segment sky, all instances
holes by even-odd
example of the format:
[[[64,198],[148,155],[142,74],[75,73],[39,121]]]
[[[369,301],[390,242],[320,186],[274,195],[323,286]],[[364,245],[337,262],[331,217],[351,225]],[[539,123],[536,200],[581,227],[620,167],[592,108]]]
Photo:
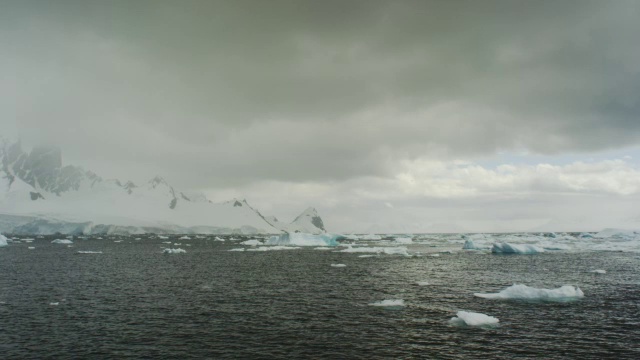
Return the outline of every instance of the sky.
[[[379,232],[596,230],[606,227],[640,228],[640,93],[640,1],[606,1],[447,1],[305,0],[65,1],[0,0],[0,136],[20,139],[26,145],[56,145],[62,149],[65,163],[80,165],[103,176],[143,183],[159,173],[178,189],[204,192],[214,202],[243,197],[264,213],[291,220],[309,205],[317,208],[329,231]]]

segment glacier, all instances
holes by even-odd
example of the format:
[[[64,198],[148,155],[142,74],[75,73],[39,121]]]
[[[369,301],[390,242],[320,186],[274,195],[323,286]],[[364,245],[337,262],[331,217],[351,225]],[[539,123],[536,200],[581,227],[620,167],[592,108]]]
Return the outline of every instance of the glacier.
[[[512,299],[519,300],[548,301],[569,301],[578,299],[584,297],[584,293],[577,287],[566,285],[556,289],[544,289],[531,287],[521,284],[515,284],[497,293],[474,293],[474,296],[489,299],[503,299],[508,300]]]
[[[450,323],[454,325],[461,326],[494,326],[499,323],[499,319],[495,317],[489,316],[485,314],[473,312],[462,311],[458,311],[455,317],[451,318]]]

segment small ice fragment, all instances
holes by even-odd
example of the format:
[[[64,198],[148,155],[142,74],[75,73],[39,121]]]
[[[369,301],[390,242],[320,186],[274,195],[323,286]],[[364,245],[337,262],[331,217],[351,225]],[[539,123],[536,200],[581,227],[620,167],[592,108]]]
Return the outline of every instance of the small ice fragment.
[[[499,323],[499,319],[494,317],[489,316],[481,313],[470,312],[464,311],[458,311],[456,317],[451,318],[450,323],[460,326],[494,326]]]
[[[405,305],[404,300],[402,299],[387,299],[389,300],[385,300],[372,303],[368,304],[371,306],[388,307],[404,307]]]
[[[592,273],[602,274],[606,274],[607,273],[606,270],[601,269],[598,269],[590,271]]]
[[[188,240],[192,239],[190,237],[185,235],[185,236],[180,237],[179,240]]]
[[[254,239],[251,239],[251,240],[244,241],[239,244],[243,245],[252,246],[263,245],[263,243],[258,240]]]
[[[174,249],[170,248],[165,248],[163,251],[164,254],[174,254],[185,253],[187,252],[183,249],[179,248]]]
[[[420,286],[426,286],[430,285],[430,283],[425,281],[420,281],[422,282],[417,282],[417,285]]]
[[[52,306],[58,306],[59,304],[59,302],[50,302],[49,305]]]
[[[374,255],[367,254],[363,255],[360,255],[357,257],[362,258],[366,258],[375,257],[378,255]]]
[[[56,239],[51,242],[51,243],[56,244],[71,244],[74,243],[70,240],[66,239]]]
[[[243,248],[236,248],[228,250],[229,251],[245,251],[245,249]]]
[[[28,247],[29,250],[33,250],[36,248],[34,247]]]
[[[346,267],[346,265],[344,264],[331,264],[331,267]]]
[[[312,250],[320,250],[322,251],[333,250],[332,248],[328,247],[317,247]]]
[[[104,252],[100,251],[77,251],[78,254],[101,254]]]

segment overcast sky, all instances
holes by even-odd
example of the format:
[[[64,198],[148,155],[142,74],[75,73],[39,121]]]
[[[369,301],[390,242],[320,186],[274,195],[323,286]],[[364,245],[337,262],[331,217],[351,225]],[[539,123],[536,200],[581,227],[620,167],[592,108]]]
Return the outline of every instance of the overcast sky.
[[[204,191],[215,202],[241,196],[264,213],[288,220],[308,206],[316,206],[330,231],[449,231],[594,230],[605,226],[640,227],[640,1],[426,1],[310,1],[214,0],[194,1],[61,1],[0,0],[0,128],[4,137],[19,138],[26,144],[53,144],[62,147],[65,163],[75,163],[102,175],[142,183],[158,173],[179,189]]]

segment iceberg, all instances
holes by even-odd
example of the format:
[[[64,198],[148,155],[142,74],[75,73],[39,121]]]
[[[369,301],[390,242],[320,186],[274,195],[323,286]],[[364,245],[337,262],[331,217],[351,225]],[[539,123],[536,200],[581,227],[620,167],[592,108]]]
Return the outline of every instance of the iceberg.
[[[455,317],[451,318],[450,323],[454,325],[461,326],[494,326],[499,323],[499,319],[497,318],[480,313],[471,312],[463,311],[458,311]]]
[[[183,249],[179,248],[171,249],[173,248],[165,248],[164,250],[163,248],[163,253],[166,254],[174,254],[185,253],[187,252]]]
[[[346,253],[370,253],[381,254],[398,255],[411,256],[408,252],[406,247],[349,247],[345,249],[337,252]]]
[[[402,299],[387,299],[389,300],[385,300],[372,303],[369,304],[370,306],[374,306],[392,308],[400,308],[405,306],[404,300]]]
[[[71,244],[74,243],[70,240],[66,239],[56,239],[51,242],[51,243],[56,244]]]
[[[265,245],[284,245],[307,246],[337,246],[338,244],[337,240],[342,239],[343,235],[321,234],[316,234],[318,235],[303,233],[286,233],[278,236],[273,236],[266,241]]]
[[[0,234],[0,247],[8,246],[8,244],[7,240],[8,240],[5,236]]]
[[[575,300],[584,297],[584,293],[577,287],[566,285],[556,289],[543,289],[531,287],[521,284],[515,284],[497,293],[474,293],[474,296],[489,299],[522,300],[545,301],[568,301]]]
[[[501,242],[499,243],[494,243],[492,249],[491,248],[492,253],[518,254],[534,254],[541,253],[545,251],[543,248],[534,245],[528,244],[514,244]]]

